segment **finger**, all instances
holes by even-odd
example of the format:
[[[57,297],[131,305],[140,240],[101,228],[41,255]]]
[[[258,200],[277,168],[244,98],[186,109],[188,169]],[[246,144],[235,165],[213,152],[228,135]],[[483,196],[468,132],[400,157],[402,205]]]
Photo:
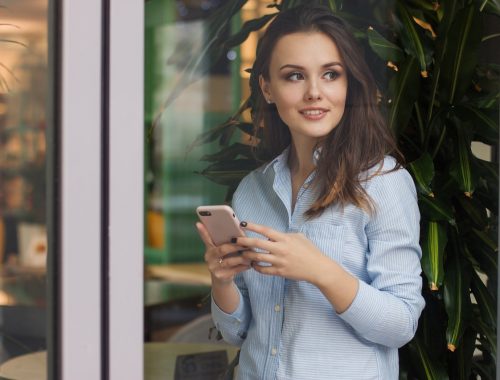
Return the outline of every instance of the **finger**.
[[[240,254],[238,255],[240,256],[231,256],[227,255],[223,257],[222,258],[222,263],[219,264],[223,266],[224,267],[236,267],[240,265],[243,265],[250,266],[252,261],[244,257]]]
[[[237,274],[247,270],[251,269],[251,265],[240,265],[232,270],[236,271],[235,272],[234,274]]]
[[[216,246],[215,245],[212,240],[206,228],[202,223],[198,222],[197,221],[196,226],[197,230],[202,240],[207,248],[212,247]]]
[[[237,244],[249,248],[256,248],[261,249],[267,251],[272,251],[272,250],[277,247],[274,246],[275,242],[270,240],[261,239],[261,238],[239,237],[237,239]]]
[[[219,260],[231,257],[238,257],[243,253],[246,248],[237,245],[226,244],[219,246],[208,247],[205,253],[204,258],[205,262],[210,263],[216,263],[216,265],[220,265]]]
[[[264,262],[272,265],[277,263],[276,262],[276,258],[271,254],[267,253],[259,253],[251,251],[246,251],[242,254],[243,258],[251,262]]]
[[[248,249],[248,247],[240,246],[242,245],[232,244],[224,244],[218,247],[219,255],[220,256],[225,256],[229,255],[236,256],[241,252]]]
[[[256,271],[262,274],[267,275],[275,275],[276,273],[276,271],[274,267],[272,266],[266,266],[260,265],[256,262],[255,261],[252,265],[252,268]]]
[[[269,227],[263,225],[247,222],[241,222],[240,224],[243,228],[245,230],[249,230],[257,233],[266,237],[272,241],[276,241],[280,240],[283,236],[284,234],[273,229]]]

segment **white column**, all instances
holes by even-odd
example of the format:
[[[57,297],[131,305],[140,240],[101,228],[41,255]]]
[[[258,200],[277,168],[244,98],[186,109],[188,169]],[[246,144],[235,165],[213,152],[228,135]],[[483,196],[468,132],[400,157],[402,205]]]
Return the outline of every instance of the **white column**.
[[[143,146],[144,124],[143,111],[144,105],[143,86],[144,54],[143,50],[144,30],[144,1],[124,0],[110,0],[110,63],[109,156],[110,189],[109,198],[110,205],[109,252],[109,283],[110,297],[109,310],[110,380],[135,379],[143,379],[143,264],[144,254],[143,231],[143,190],[144,182],[143,171],[144,159]]]
[[[59,238],[61,279],[60,286],[61,318],[61,378],[74,380],[85,379],[101,380],[101,281],[101,196],[101,2],[97,0],[80,1],[62,1],[61,24],[61,67],[60,78],[61,141],[60,160],[61,164],[60,201],[61,209]]]

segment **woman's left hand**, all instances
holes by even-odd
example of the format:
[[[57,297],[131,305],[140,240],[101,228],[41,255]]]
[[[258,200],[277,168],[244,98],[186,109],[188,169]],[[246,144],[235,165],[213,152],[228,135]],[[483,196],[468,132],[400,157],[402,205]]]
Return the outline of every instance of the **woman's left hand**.
[[[253,231],[263,236],[268,239],[244,237],[239,237],[236,244],[252,249],[256,248],[269,252],[267,253],[244,250],[243,257],[252,261],[252,267],[260,273],[270,275],[275,275],[294,280],[304,280],[313,283],[316,276],[321,269],[324,269],[324,265],[332,264],[332,260],[322,254],[316,246],[302,233],[282,233],[265,226],[252,223],[247,223],[243,230]],[[259,265],[259,263],[266,263],[271,265]]]

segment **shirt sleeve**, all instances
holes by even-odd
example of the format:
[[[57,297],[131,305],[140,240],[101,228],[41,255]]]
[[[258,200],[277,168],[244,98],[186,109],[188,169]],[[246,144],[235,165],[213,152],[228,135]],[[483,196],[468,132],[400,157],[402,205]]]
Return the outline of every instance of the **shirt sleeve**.
[[[248,327],[250,323],[252,315],[247,286],[246,286],[243,273],[239,273],[234,280],[240,297],[240,301],[238,307],[233,313],[229,314],[221,310],[212,297],[211,308],[212,318],[216,327],[223,337],[226,342],[240,347],[247,335]],[[233,197],[233,207],[237,215],[239,215],[239,191],[237,190]],[[245,178],[240,185],[240,189],[245,180]]]
[[[350,307],[339,316],[350,325],[364,338],[372,342],[395,348],[402,346],[411,340],[416,332],[419,316],[425,305],[421,292],[422,287],[421,268],[421,249],[419,245],[419,225],[420,217],[413,180],[406,170],[401,169],[396,171],[379,175],[373,178],[367,190],[375,205],[375,212],[369,219],[365,227],[368,244],[367,261],[367,270],[370,281],[366,282],[359,280],[358,291]]]
[[[219,331],[226,342],[240,347],[246,337],[247,331],[251,316],[248,293],[244,284],[243,276],[240,274],[235,277],[235,281],[240,297],[240,301],[238,307],[233,313],[229,314],[220,309],[212,297],[211,308],[212,318],[218,331]]]

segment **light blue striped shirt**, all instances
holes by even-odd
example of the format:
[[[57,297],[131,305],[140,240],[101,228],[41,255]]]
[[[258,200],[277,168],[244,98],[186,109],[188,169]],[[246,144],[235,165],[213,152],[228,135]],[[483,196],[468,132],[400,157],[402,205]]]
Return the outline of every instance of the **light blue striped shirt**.
[[[279,231],[302,232],[325,254],[340,264],[350,273],[359,279],[359,289],[350,307],[341,314],[336,313],[332,305],[316,287],[306,281],[294,281],[275,276],[267,276],[250,269],[235,277],[240,294],[240,304],[233,314],[224,313],[212,300],[212,314],[215,324],[227,342],[241,347],[238,378],[246,380],[288,379],[301,380],[351,379],[356,380],[372,379],[389,380],[398,378],[398,349],[414,336],[424,303],[421,293],[422,286],[419,239],[419,213],[413,180],[407,171],[403,169],[375,176],[363,185],[375,204],[376,212],[371,215],[352,205],[343,208],[331,206],[319,217],[307,220],[304,214],[317,197],[315,187],[310,185],[314,173],[306,180],[297,197],[295,209],[291,210],[291,178],[287,162],[288,148],[268,165],[255,170],[243,179],[233,198],[233,205],[239,219],[269,226]],[[382,169],[386,171],[394,167],[395,159],[387,156]]]

